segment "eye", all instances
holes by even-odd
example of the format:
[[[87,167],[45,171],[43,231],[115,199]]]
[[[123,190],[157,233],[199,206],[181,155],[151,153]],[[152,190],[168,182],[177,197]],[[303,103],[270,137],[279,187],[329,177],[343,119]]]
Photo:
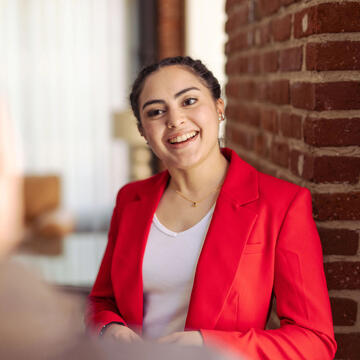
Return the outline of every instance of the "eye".
[[[147,114],[148,117],[154,117],[162,115],[165,111],[162,109],[152,109],[148,111]]]
[[[191,98],[186,98],[183,103],[186,106],[192,105],[196,103],[197,101],[197,99],[195,98],[189,97]]]

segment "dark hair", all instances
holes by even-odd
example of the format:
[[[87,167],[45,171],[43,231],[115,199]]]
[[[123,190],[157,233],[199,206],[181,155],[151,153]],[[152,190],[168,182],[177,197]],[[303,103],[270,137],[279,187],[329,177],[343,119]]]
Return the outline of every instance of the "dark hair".
[[[164,67],[176,65],[182,66],[187,68],[201,79],[204,84],[210,91],[215,101],[221,97],[221,88],[219,82],[212,73],[200,60],[195,60],[190,57],[177,56],[163,59],[160,61],[144,67],[139,73],[133,84],[130,99],[132,110],[137,120],[138,127],[141,128],[141,122],[139,108],[139,98],[146,79],[149,75]]]

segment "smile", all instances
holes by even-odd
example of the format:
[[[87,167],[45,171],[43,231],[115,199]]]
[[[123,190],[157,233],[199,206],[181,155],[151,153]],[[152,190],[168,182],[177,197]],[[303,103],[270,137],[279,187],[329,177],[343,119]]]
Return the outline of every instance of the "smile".
[[[171,144],[180,143],[184,142],[190,139],[195,137],[198,133],[197,131],[191,131],[191,132],[184,134],[183,135],[172,138],[171,138],[168,140]]]

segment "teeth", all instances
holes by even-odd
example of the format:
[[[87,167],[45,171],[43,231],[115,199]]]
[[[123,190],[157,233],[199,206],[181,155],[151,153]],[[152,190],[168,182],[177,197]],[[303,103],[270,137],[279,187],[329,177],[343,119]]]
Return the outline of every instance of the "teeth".
[[[186,140],[195,136],[196,135],[196,131],[192,131],[192,132],[186,134],[173,138],[172,138],[168,141],[173,144],[173,143],[177,143],[186,141]]]

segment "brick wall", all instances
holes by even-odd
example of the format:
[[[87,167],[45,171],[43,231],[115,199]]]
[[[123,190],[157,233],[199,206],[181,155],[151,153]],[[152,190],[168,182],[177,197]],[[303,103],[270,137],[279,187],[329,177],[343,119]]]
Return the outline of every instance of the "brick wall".
[[[228,0],[226,6],[228,18],[226,28],[229,38],[226,46],[228,83],[226,87],[227,104],[227,144],[260,170],[309,188],[313,195],[313,208],[323,246],[325,267],[333,313],[336,336],[339,347],[336,359],[360,359],[360,256],[359,245],[360,223],[360,29],[360,1],[233,0]]]

